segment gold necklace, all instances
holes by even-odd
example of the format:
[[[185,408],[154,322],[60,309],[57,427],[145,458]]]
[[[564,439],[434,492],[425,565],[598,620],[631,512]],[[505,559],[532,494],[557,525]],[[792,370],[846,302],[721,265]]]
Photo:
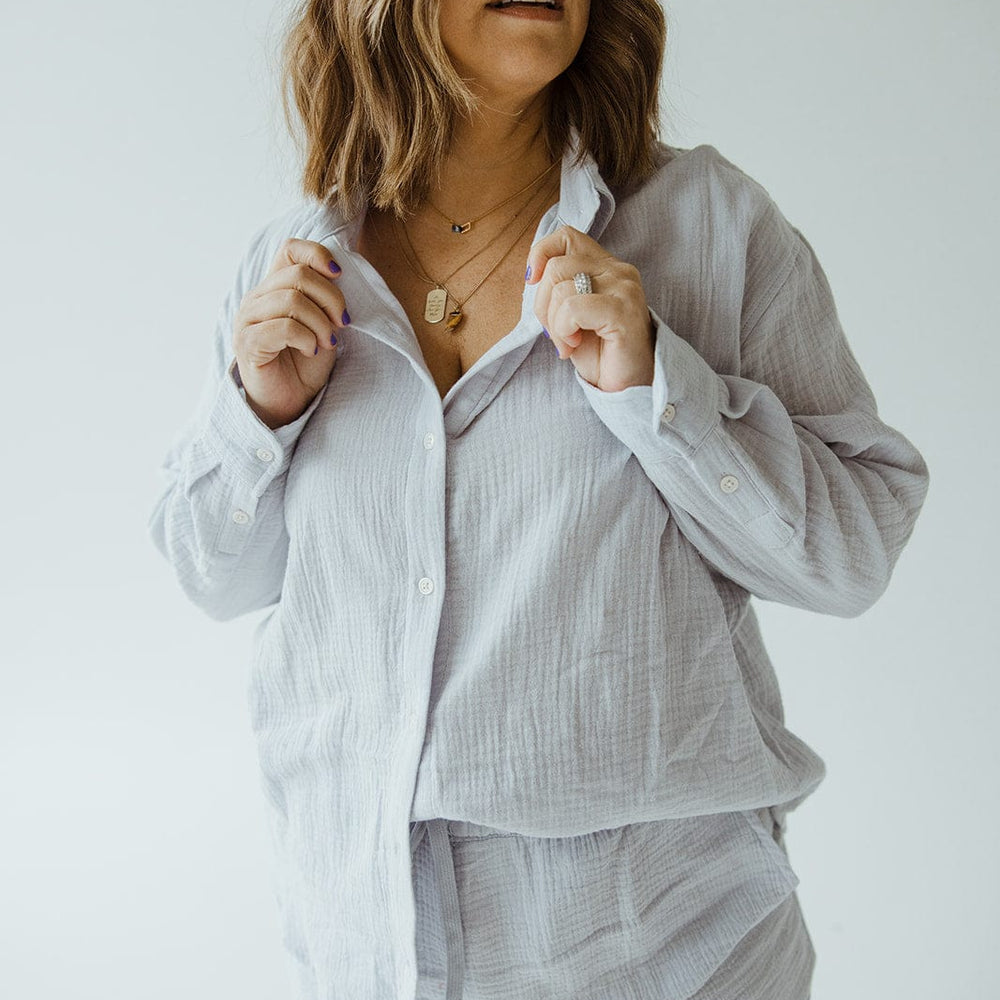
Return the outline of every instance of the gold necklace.
[[[462,262],[440,281],[430,277],[419,261],[407,229],[403,223],[403,235],[412,255],[416,260],[416,267],[398,239],[397,220],[393,217],[394,232],[405,262],[410,272],[433,287],[426,297],[424,315],[425,322],[435,324],[444,319],[449,295],[457,302],[457,298],[447,290],[446,284],[461,270],[470,264],[500,239],[513,225],[518,216],[530,207],[540,193],[544,195],[546,188],[529,196],[527,201],[496,234],[481,247],[473,256]]]
[[[506,205],[515,198],[539,182],[561,162],[557,160],[526,185],[501,202],[495,205],[486,212],[468,222],[462,223],[456,222],[439,209],[428,198],[427,203],[435,212],[449,223],[452,232],[456,234],[465,234],[469,232],[474,224]]]
[[[528,221],[520,230],[510,245],[489,269],[483,277],[464,298],[460,299],[446,288],[443,281],[438,281],[430,277],[421,263],[407,231],[405,223],[401,223],[406,244],[413,256],[412,261],[400,243],[400,248],[407,266],[418,277],[436,287],[426,296],[424,320],[433,324],[441,321],[444,317],[448,296],[456,302],[456,308],[448,314],[447,329],[454,332],[464,319],[463,310],[465,305],[514,249],[521,238],[535,219],[536,211],[529,214]],[[466,262],[444,280],[450,280],[451,276],[470,262]],[[501,232],[506,231],[513,224],[513,220]],[[532,196],[529,202],[536,200],[537,194]],[[397,219],[393,215],[394,225]]]
[[[439,292],[444,295],[444,285],[460,271],[472,263],[499,240],[513,225],[522,212],[529,208],[537,196],[537,192],[530,195],[526,201],[500,229],[470,257],[462,262],[440,281],[436,281],[428,276],[422,269],[416,271],[404,253],[404,259],[412,273],[423,280],[438,287],[429,295],[429,300],[435,304],[425,309],[425,320],[430,323],[440,322],[444,315],[445,299],[434,293]],[[415,254],[408,232],[404,227],[404,235],[410,247],[411,252]],[[393,223],[395,232],[395,217]],[[437,304],[440,297],[440,305]]]

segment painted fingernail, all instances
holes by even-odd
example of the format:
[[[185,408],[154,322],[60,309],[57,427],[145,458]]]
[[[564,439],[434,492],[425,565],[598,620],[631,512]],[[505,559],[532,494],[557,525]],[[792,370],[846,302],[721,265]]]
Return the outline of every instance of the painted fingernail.
[[[347,310],[345,309],[342,316],[342,326],[349,326],[351,323],[351,318]]]
[[[544,334],[548,339],[550,336],[547,330],[543,327],[542,326],[542,330]]]
[[[529,263],[527,267],[525,274],[525,281],[529,281],[532,273],[532,269]]]
[[[341,273],[341,268],[333,261],[329,261],[329,267],[333,274],[337,275]]]
[[[318,344],[314,349],[314,356],[318,354]]]
[[[331,345],[336,345],[337,343],[337,339],[335,335],[331,333],[331,337],[330,339]]]

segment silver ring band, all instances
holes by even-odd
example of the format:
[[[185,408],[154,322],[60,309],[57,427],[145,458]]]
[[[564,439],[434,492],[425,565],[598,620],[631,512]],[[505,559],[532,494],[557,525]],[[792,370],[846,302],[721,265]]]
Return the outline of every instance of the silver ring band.
[[[573,279],[577,294],[592,294],[592,285],[590,276],[583,272],[578,272]]]

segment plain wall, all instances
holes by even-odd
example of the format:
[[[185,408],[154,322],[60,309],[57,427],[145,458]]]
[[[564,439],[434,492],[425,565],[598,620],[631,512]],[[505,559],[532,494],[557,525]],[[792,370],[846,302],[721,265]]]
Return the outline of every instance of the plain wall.
[[[250,633],[259,615],[219,625],[189,605],[145,533],[162,455],[198,397],[217,310],[252,232],[297,200],[297,159],[281,123],[274,68],[285,3],[180,0],[170,3],[5,4],[0,36],[3,335],[3,639],[0,663],[0,994],[20,1000],[277,999],[294,995],[280,943],[263,802],[245,703]],[[1000,973],[992,955],[998,908],[996,739],[998,422],[990,388],[998,366],[997,194],[1000,4],[986,2],[676,0],[667,6],[670,29],[664,87],[665,140],[682,147],[708,142],[762,183],[815,249],[831,282],[844,326],[886,418],[921,447],[932,471],[931,495],[886,596],[861,618],[842,620],[757,602],[784,693],[787,723],[828,762],[826,782],[788,821],[787,844],[818,959],[812,1000],[977,1000],[1000,995]]]

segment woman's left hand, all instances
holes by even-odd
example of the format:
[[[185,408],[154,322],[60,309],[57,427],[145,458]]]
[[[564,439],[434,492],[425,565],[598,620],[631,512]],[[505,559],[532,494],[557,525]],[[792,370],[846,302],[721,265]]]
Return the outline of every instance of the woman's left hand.
[[[587,235],[569,226],[564,226],[532,246],[528,259],[527,284],[538,284],[534,308],[535,314],[549,335],[561,358],[570,358],[581,377],[602,391],[616,392],[635,385],[652,385],[654,369],[655,326],[647,305],[638,270],[633,266],[617,259]],[[578,294],[573,278],[581,271],[591,278],[591,294]]]

